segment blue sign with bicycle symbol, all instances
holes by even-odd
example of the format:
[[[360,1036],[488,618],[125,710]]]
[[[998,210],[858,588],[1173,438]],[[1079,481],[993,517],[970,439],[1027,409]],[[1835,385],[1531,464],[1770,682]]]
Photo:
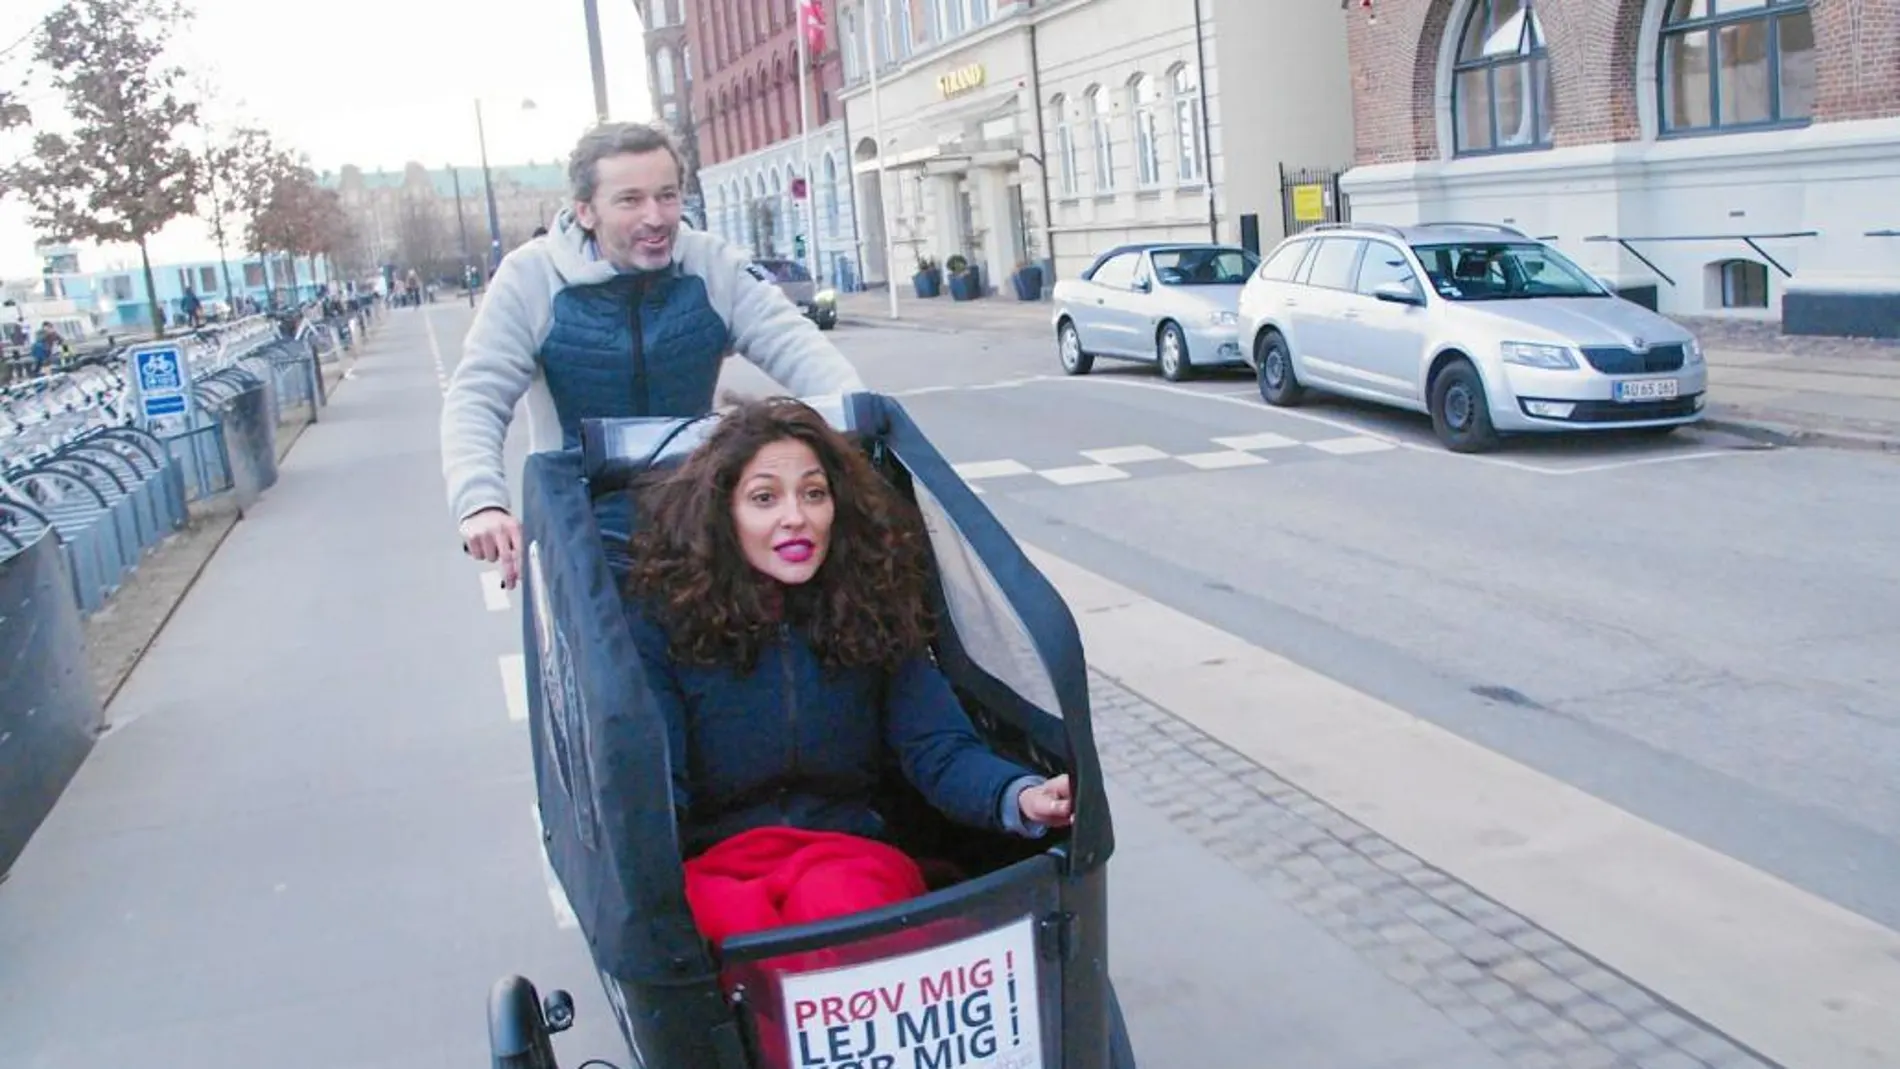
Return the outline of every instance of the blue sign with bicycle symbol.
[[[190,407],[189,367],[180,349],[175,345],[141,346],[133,350],[130,357],[138,401],[140,417],[147,422],[160,417],[185,415]]]

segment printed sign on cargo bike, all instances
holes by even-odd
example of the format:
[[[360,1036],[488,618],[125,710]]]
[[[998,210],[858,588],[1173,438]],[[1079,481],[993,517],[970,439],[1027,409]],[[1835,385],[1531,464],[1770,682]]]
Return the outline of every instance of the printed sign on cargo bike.
[[[854,966],[784,976],[782,983],[782,1015],[793,1069],[1039,1069],[1043,1065],[1034,919],[1027,917],[952,943]]]

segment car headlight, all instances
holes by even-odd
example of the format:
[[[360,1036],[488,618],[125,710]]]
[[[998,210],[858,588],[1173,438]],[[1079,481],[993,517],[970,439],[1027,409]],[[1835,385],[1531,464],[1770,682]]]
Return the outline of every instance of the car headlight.
[[[814,297],[814,302],[818,304],[834,304],[837,299],[837,294],[835,290],[829,288],[817,291]]]
[[[1209,313],[1208,321],[1211,326],[1219,327],[1228,326],[1236,326],[1238,322],[1237,313],[1230,311],[1214,311]]]
[[[1702,347],[1698,339],[1692,337],[1685,346],[1686,363],[1690,366],[1702,365],[1705,359]]]
[[[1506,341],[1501,346],[1501,354],[1505,362],[1529,367],[1559,370],[1575,369],[1579,365],[1572,349],[1566,346],[1550,344]]]

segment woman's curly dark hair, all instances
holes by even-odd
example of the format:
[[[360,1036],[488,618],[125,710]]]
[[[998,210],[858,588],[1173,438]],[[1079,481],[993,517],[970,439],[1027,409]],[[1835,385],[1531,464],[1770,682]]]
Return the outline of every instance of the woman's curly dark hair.
[[[744,401],[720,416],[712,433],[677,468],[657,471],[637,489],[628,594],[640,600],[668,634],[673,656],[684,663],[752,668],[782,620],[800,625],[821,662],[830,668],[893,667],[926,649],[934,626],[928,598],[928,539],[917,511],[883,479],[860,448],[809,406],[788,397]],[[743,469],[763,447],[786,439],[805,443],[819,459],[832,494],[834,513],[826,560],[810,582],[787,589],[756,572],[745,559],[733,522],[733,497]]]

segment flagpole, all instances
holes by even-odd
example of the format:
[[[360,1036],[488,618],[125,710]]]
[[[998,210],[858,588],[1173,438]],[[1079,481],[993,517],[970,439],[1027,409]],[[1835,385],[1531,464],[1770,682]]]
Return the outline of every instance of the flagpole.
[[[820,278],[817,266],[816,189],[815,177],[811,165],[809,142],[809,121],[810,99],[808,80],[808,70],[810,66],[809,41],[816,15],[813,9],[822,0],[800,0],[797,42],[801,164],[800,168],[805,180],[805,205],[801,212],[805,223],[807,268],[816,284]]]
[[[895,249],[892,222],[888,217],[887,204],[888,181],[885,161],[888,153],[884,137],[879,82],[879,69],[875,43],[879,38],[877,11],[883,0],[867,0],[865,7],[867,14],[865,40],[866,65],[869,72],[872,110],[872,139],[876,147],[879,201],[878,212],[883,231],[890,319],[900,319],[899,301],[896,280]]]

